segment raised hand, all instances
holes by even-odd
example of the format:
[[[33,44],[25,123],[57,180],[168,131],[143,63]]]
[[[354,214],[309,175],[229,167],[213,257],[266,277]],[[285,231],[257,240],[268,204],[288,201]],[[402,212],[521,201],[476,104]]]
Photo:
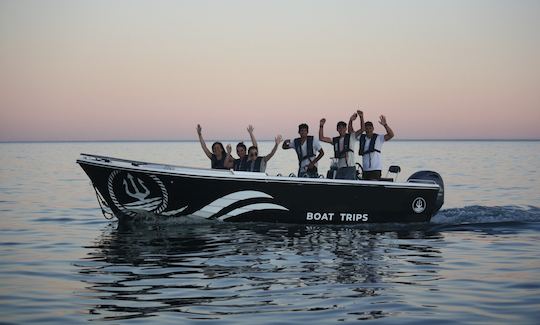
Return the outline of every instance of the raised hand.
[[[325,117],[324,119],[323,117],[320,121],[320,125],[321,127],[324,126],[324,125],[326,121]]]
[[[282,142],[282,140],[283,140],[281,135],[277,135],[275,139],[275,141],[276,145],[280,145],[278,144]]]
[[[227,144],[226,147],[226,152],[230,155],[232,151],[232,148],[230,144]]]
[[[386,119],[384,115],[381,115],[380,118],[379,123],[384,126],[388,125],[387,124]]]
[[[353,121],[357,118],[358,114],[359,113],[354,113],[350,118],[351,121]]]
[[[363,118],[363,112],[361,110],[357,110],[357,115],[361,118]]]
[[[203,134],[202,133],[202,129],[200,125],[201,124],[197,124],[197,128],[196,128],[198,136],[199,135]]]
[[[254,129],[252,125],[249,125],[247,129],[248,133],[252,134],[251,133],[255,130]]]

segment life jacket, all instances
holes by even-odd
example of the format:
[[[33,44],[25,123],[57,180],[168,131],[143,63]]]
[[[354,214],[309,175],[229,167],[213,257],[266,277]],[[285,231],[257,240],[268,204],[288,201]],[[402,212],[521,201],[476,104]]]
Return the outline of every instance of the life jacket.
[[[223,165],[225,164],[226,156],[224,154],[221,160],[218,160],[216,155],[214,154],[212,154],[211,163],[211,168],[214,169],[228,169]]]
[[[294,141],[294,147],[298,157],[299,163],[300,164],[305,159],[306,159],[317,156],[314,154],[313,147],[313,136],[307,136],[306,144],[307,152],[306,156],[303,156],[302,151],[302,149],[301,138],[295,138]]]
[[[350,152],[354,152],[353,151],[350,147],[350,135],[346,134],[344,137],[343,147],[343,151],[339,151],[339,146],[340,138],[342,137],[335,137],[332,139],[334,148],[334,157],[337,158],[342,158],[346,157],[346,153],[350,151]]]
[[[248,160],[247,159],[245,167],[246,166],[245,170],[251,172],[261,172],[261,164],[263,160],[263,157],[257,157],[256,160]]]
[[[235,159],[234,162],[233,170],[236,171],[246,171],[247,163],[247,156],[242,157],[244,158]]]
[[[379,152],[380,154],[380,150],[375,149],[376,139],[377,141],[378,134],[374,133],[373,133],[371,138],[370,139],[369,149],[365,150],[366,136],[366,134],[361,134],[360,140],[359,155],[362,156],[365,154],[368,154],[374,152]]]

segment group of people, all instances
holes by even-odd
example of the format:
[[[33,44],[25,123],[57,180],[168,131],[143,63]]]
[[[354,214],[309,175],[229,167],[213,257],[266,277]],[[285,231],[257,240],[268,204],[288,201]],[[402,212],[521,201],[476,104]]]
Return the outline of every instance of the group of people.
[[[271,159],[277,150],[278,146],[282,141],[281,135],[276,136],[275,141],[275,145],[269,154],[265,156],[259,156],[257,142],[253,133],[254,129],[250,124],[247,129],[250,136],[252,144],[248,150],[246,146],[243,142],[239,142],[236,146],[236,152],[239,158],[237,160],[231,156],[232,148],[230,144],[228,145],[226,150],[221,142],[214,142],[212,145],[212,152],[208,149],[202,136],[202,127],[197,124],[197,133],[203,150],[207,156],[211,161],[211,168],[216,169],[232,169],[236,171],[261,172],[265,172],[267,162]]]
[[[362,158],[362,179],[376,180],[381,178],[382,171],[381,152],[383,143],[393,138],[394,134],[392,130],[388,125],[385,116],[380,116],[379,123],[385,128],[386,134],[374,134],[374,125],[371,121],[364,122],[363,112],[359,110],[350,117],[348,124],[343,121],[337,123],[338,136],[332,138],[324,136],[325,117],[320,120],[318,139],[309,135],[309,128],[307,124],[303,123],[298,126],[299,137],[292,140],[283,140],[280,134],[276,136],[274,147],[268,155],[259,157],[257,143],[253,133],[254,128],[250,125],[247,129],[253,145],[246,150],[246,145],[240,141],[236,146],[237,159],[231,156],[232,148],[228,144],[226,150],[221,142],[213,142],[212,151],[208,149],[202,136],[202,127],[197,124],[197,133],[203,150],[211,161],[211,167],[215,169],[232,169],[236,171],[264,172],[268,161],[273,157],[279,145],[283,141],[282,149],[294,149],[297,155],[299,164],[298,177],[318,177],[317,163],[325,155],[320,142],[332,144],[337,166],[337,178],[352,178],[350,173],[342,173],[346,171],[355,170],[355,149],[357,141],[359,145],[358,153]],[[353,123],[358,117],[360,121],[360,128],[354,131]]]

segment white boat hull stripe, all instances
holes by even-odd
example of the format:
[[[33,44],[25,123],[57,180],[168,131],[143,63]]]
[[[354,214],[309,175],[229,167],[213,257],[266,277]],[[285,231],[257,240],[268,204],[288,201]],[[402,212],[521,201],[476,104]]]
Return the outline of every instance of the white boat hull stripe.
[[[219,217],[218,220],[223,220],[245,213],[257,210],[281,210],[288,211],[288,209],[282,206],[276,204],[268,203],[256,203],[239,208],[235,209],[224,215]]]

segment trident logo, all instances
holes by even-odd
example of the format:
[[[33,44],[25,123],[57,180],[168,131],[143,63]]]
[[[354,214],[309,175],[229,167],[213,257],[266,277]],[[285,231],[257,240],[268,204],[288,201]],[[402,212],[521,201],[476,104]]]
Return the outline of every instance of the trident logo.
[[[128,172],[127,177],[128,178],[132,188],[133,188],[133,191],[130,191],[128,184],[128,182],[124,178],[123,183],[126,194],[140,201],[141,201],[147,198],[150,194],[150,190],[145,186],[143,181],[138,178],[135,178],[130,174]],[[141,188],[144,191],[140,191]]]
[[[424,211],[426,207],[426,203],[424,199],[420,197],[417,197],[413,202],[412,207],[414,212],[416,213],[420,213]]]

